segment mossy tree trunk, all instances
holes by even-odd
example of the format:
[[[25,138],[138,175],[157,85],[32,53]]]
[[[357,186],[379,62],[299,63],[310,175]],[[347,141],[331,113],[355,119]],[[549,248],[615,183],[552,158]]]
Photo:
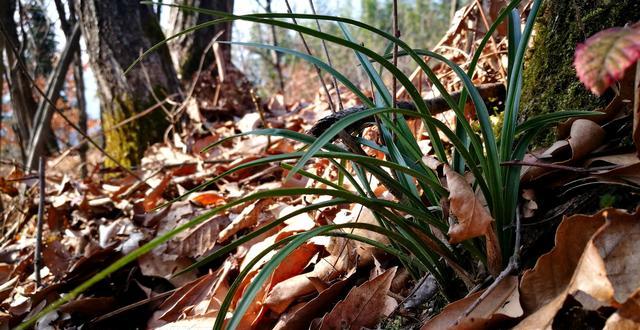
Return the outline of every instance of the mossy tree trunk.
[[[536,25],[536,34],[532,51],[525,65],[521,114],[526,118],[549,112],[568,110],[594,110],[605,105],[612,95],[606,95],[601,98],[595,97],[577,79],[573,63],[575,49],[577,44],[583,42],[589,37],[604,29],[615,26],[623,26],[628,23],[640,20],[640,0],[546,0]],[[548,143],[552,135],[548,134],[537,143]]]
[[[207,68],[214,62],[210,50],[205,49],[217,34],[221,33],[217,40],[220,41],[227,41],[231,40],[232,30],[232,21],[227,23],[217,24],[203,29],[177,37],[169,42],[169,46],[174,62],[177,71],[183,82],[188,82],[197,69],[202,55],[207,51],[203,68]],[[167,35],[173,35],[193,26],[216,19],[215,17],[191,11],[185,10],[175,7],[171,7],[169,15],[170,25],[170,30]],[[182,5],[218,11],[232,13],[234,5],[234,0],[180,0],[175,2]],[[221,53],[224,58],[223,61],[228,68],[231,63],[231,53],[229,44],[220,44]]]
[[[82,29],[90,56],[90,64],[97,81],[101,108],[101,117],[105,140],[105,150],[126,166],[137,165],[148,145],[161,140],[168,124],[162,110],[155,111],[121,127],[112,129],[118,123],[139,113],[167,96],[178,92],[179,86],[167,47],[162,47],[157,51],[150,54],[125,76],[124,71],[142,52],[164,38],[156,17],[149,6],[141,4],[138,0],[120,0],[114,1],[92,0],[81,0],[76,2]],[[106,166],[113,166],[113,162],[105,161]]]

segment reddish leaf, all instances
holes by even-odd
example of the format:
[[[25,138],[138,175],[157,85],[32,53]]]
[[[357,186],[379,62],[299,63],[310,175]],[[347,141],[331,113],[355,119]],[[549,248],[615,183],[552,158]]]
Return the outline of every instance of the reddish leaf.
[[[213,192],[205,192],[194,196],[190,199],[197,205],[200,206],[216,206],[221,204],[225,201],[224,197],[217,193]]]
[[[162,180],[152,191],[144,200],[143,205],[146,212],[150,211],[157,206],[159,200],[171,181],[172,175],[166,175]]]
[[[612,28],[602,31],[587,39],[585,43],[577,45],[574,63],[579,79],[596,95],[601,95],[614,82],[621,79],[626,69],[636,62],[640,57],[640,26],[636,25],[631,27],[618,27]]]

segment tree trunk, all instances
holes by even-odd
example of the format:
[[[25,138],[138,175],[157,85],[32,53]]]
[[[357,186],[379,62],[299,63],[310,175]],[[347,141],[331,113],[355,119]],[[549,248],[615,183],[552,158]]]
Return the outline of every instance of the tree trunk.
[[[141,53],[164,38],[154,14],[149,6],[141,4],[136,0],[103,1],[99,0],[81,0],[76,2],[78,14],[90,57],[90,64],[96,77],[101,107],[101,116],[105,139],[105,150],[125,166],[137,165],[148,145],[161,140],[168,123],[162,112],[157,111],[116,129],[111,128],[169,95],[178,92],[178,83],[167,47],[163,47],[147,56],[125,76],[124,71]],[[112,162],[105,161],[106,166],[113,166]]]
[[[226,41],[231,40],[232,32],[232,22],[219,24],[195,31],[196,32],[186,34],[174,39],[169,42],[170,51],[177,71],[180,76],[182,81],[189,81],[197,69],[202,55],[206,50],[206,48],[215,36],[222,31],[222,35],[217,39],[220,41]],[[186,10],[182,10],[176,7],[171,7],[170,14],[170,27],[169,36],[176,34],[186,29],[205,22],[215,19],[214,17]],[[175,3],[188,6],[231,13],[233,12],[234,0],[180,0]],[[231,53],[229,44],[220,44],[220,49],[224,59],[225,66],[229,67],[231,63]],[[210,52],[205,58],[204,68],[208,68],[214,59]]]
[[[36,110],[37,104],[33,96],[29,79],[19,65],[18,60],[14,51],[21,48],[17,33],[17,27],[13,18],[16,7],[16,0],[3,1],[3,3],[0,7],[0,27],[3,31],[0,35],[2,37],[8,63],[10,94],[13,110],[16,117],[18,130],[17,134],[20,141],[20,147],[22,152],[23,164],[26,160],[26,151],[28,147],[29,136],[33,126],[32,120]]]
[[[594,110],[604,105],[608,101],[607,97],[599,98],[591,94],[577,79],[573,63],[576,45],[601,30],[615,26],[623,26],[627,23],[640,20],[640,0],[621,0],[617,1],[605,0],[567,0],[563,1],[547,0],[536,23],[536,35],[532,52],[525,65],[521,114],[525,118],[545,113],[566,110]],[[547,133],[537,143],[546,144],[553,140],[553,134]]]
[[[74,55],[73,64],[73,72],[75,87],[75,95],[79,114],[78,117],[78,126],[82,132],[87,133],[87,121],[88,119],[86,110],[85,89],[81,52],[80,48],[77,48]],[[68,20],[67,18],[65,7],[61,0],[54,0],[55,5],[58,12],[61,27],[67,38],[71,35],[71,28],[77,21],[77,19],[75,11],[74,0],[68,0],[69,14]],[[80,158],[80,165],[81,177],[84,178],[88,175],[87,166],[87,157],[88,145],[85,141],[78,149]]]

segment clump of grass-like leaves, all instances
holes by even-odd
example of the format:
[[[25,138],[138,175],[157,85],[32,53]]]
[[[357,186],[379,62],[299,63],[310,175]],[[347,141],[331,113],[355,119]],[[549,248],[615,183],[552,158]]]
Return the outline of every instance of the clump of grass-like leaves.
[[[320,59],[294,50],[262,44],[232,42],[231,44],[273,50],[301,58],[330,74],[355,94],[368,109],[346,116],[317,138],[291,131],[278,129],[262,129],[228,138],[217,143],[243,135],[266,135],[287,138],[306,144],[304,151],[271,156],[245,163],[231,169],[192,191],[197,190],[239,170],[278,161],[289,170],[289,176],[297,173],[324,184],[329,188],[287,188],[256,193],[214,208],[200,216],[156,238],[112,264],[28,321],[25,326],[70,300],[97,282],[188,228],[192,227],[236,205],[263,198],[299,195],[327,195],[333,198],[301,208],[232,242],[188,268],[193,269],[227,254],[243,243],[277,226],[286,220],[299,214],[334,205],[357,203],[371,209],[379,225],[355,223],[321,226],[279,241],[254,258],[239,274],[222,304],[214,328],[221,329],[235,291],[254,264],[270,251],[279,250],[262,268],[246,289],[226,326],[232,329],[236,327],[263,284],[286,256],[310,238],[321,235],[340,236],[368,243],[398,257],[399,261],[417,278],[429,272],[444,289],[452,273],[450,264],[469,264],[469,255],[486,264],[487,256],[480,240],[468,240],[461,243],[464,254],[439,240],[433,230],[447,233],[449,226],[437,204],[449,194],[441,184],[436,173],[423,162],[423,155],[405,120],[405,116],[419,117],[424,123],[437,159],[461,174],[470,171],[483,195],[495,224],[495,232],[504,261],[513,253],[514,220],[518,201],[520,168],[513,166],[501,166],[502,162],[522,159],[534,135],[543,127],[561,119],[587,113],[574,110],[543,115],[517,125],[522,80],[523,59],[541,1],[535,0],[524,30],[520,31],[520,18],[516,8],[520,1],[512,0],[502,11],[475,52],[467,72],[441,55],[425,50],[414,49],[391,34],[356,20],[324,15],[272,13],[238,16],[222,12],[174,5],[186,10],[196,11],[220,18],[193,27],[166,40],[212,25],[235,20],[242,20],[284,28],[352,49],[375,89],[375,100],[370,100],[353,82]],[[506,19],[509,23],[508,81],[503,125],[500,135],[496,137],[484,102],[471,80],[483,48],[498,25]],[[455,132],[433,117],[417,89],[406,75],[389,61],[391,54],[379,54],[354,40],[349,31],[353,27],[367,30],[401,49],[398,55],[410,57],[423,71],[458,117]],[[352,124],[375,115],[380,132],[381,144],[357,137],[357,143],[383,151],[386,161],[357,153],[332,143],[336,136]],[[456,103],[424,60],[423,55],[443,62],[451,68],[463,83],[464,92]],[[346,180],[354,187],[354,191],[305,171],[303,167],[311,158],[325,158],[331,161]],[[384,69],[406,89],[418,112],[393,108],[391,92],[380,77]],[[290,18],[318,20],[339,23],[344,37],[333,36],[307,27],[283,21]],[[348,227],[373,231],[389,237],[392,244],[388,246],[344,231]],[[395,195],[396,201],[377,199],[368,179],[373,176]],[[468,97],[475,106],[481,134],[476,134],[464,116],[464,106]],[[443,133],[453,145],[452,159],[448,158],[445,146],[438,136]],[[296,160],[294,167],[282,162]],[[346,163],[350,161],[352,170],[347,170]],[[430,206],[423,202],[423,195],[429,202]],[[156,49],[158,44],[141,56]]]

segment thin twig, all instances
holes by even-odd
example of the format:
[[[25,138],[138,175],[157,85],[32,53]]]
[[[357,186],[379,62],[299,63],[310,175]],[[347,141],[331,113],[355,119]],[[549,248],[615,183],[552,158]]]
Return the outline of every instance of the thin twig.
[[[43,216],[44,212],[45,192],[45,159],[42,155],[39,158],[39,202],[37,218],[36,241],[34,261],[35,280],[38,287],[42,286],[40,273],[42,260],[42,238]]]
[[[278,76],[280,91],[282,95],[283,99],[283,105],[286,110],[288,110],[286,103],[285,94],[285,85],[284,78],[282,70],[281,61],[282,55],[280,52],[273,50],[273,64],[276,70]],[[274,47],[278,47],[279,45],[277,37],[276,29],[275,25],[270,25],[272,41]],[[271,4],[272,0],[266,0],[266,5],[263,7],[267,13],[272,13]]]
[[[252,87],[249,90],[252,101],[259,115],[262,122],[264,128],[269,128],[264,112],[261,106],[257,96],[254,91]],[[271,136],[267,134],[267,145],[265,148],[265,153],[271,146]]]
[[[326,95],[330,109],[334,114],[336,111],[335,106],[332,99],[331,95],[322,77],[322,72],[317,65],[313,64],[324,92]],[[314,56],[302,33],[299,31],[299,35],[306,51],[310,56]],[[285,0],[285,5],[286,3],[288,13],[292,14],[293,12],[288,0]],[[296,18],[291,18],[294,24],[298,25]]]
[[[529,166],[547,168],[552,169],[563,170],[580,173],[588,173],[600,171],[605,170],[610,170],[619,167],[618,165],[604,166],[589,168],[574,167],[570,166],[563,165],[550,163],[545,163],[525,161],[519,161],[516,160],[512,161],[505,161],[500,164],[503,166]]]
[[[338,107],[341,112],[343,109],[343,105],[340,91],[336,77],[332,76],[332,80],[333,87],[336,92],[336,94],[338,101]],[[328,62],[329,66],[333,67],[332,61],[328,49],[325,39],[321,39],[321,44]],[[310,7],[314,15],[317,15],[313,2],[313,0],[309,0]],[[319,32],[322,32],[322,30],[318,19],[315,19],[316,25]]]

